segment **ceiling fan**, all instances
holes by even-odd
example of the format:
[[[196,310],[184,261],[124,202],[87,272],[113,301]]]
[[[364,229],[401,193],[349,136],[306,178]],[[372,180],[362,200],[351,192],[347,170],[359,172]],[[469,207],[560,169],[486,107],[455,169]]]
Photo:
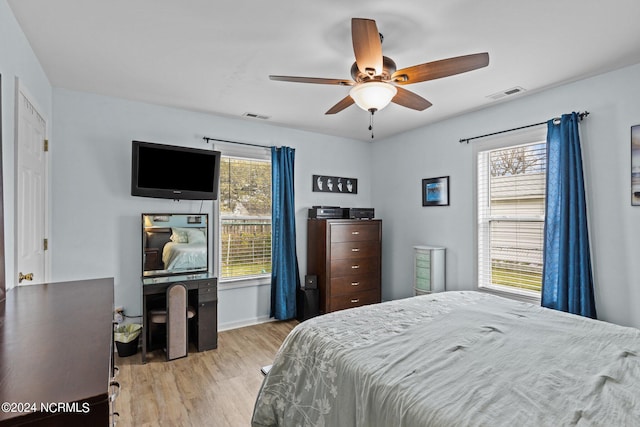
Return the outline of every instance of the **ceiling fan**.
[[[292,82],[352,86],[349,94],[328,110],[325,114],[336,114],[354,103],[372,114],[382,109],[391,102],[415,110],[421,111],[433,105],[427,100],[401,86],[445,77],[470,71],[487,66],[489,62],[489,55],[485,52],[430,62],[397,70],[395,62],[390,58],[382,55],[382,36],[378,31],[376,22],[370,19],[352,18],[351,25],[353,46],[356,60],[351,68],[352,80],[324,78],[269,75],[271,80]]]

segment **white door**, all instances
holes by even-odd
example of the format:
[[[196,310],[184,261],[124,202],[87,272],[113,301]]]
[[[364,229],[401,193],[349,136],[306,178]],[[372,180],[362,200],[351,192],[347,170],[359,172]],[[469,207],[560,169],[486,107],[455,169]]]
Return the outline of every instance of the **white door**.
[[[16,271],[18,275],[15,283],[22,284],[32,284],[46,282],[45,229],[46,207],[47,169],[45,141],[46,137],[46,122],[30,101],[18,83],[17,140],[17,156],[16,179],[17,183],[16,204]]]

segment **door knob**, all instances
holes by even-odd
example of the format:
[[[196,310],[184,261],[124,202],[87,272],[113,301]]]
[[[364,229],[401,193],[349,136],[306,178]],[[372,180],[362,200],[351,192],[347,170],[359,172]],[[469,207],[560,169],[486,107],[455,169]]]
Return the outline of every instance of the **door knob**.
[[[21,272],[19,274],[19,283],[20,283],[24,280],[32,281],[33,279],[33,273],[27,273],[26,275]]]

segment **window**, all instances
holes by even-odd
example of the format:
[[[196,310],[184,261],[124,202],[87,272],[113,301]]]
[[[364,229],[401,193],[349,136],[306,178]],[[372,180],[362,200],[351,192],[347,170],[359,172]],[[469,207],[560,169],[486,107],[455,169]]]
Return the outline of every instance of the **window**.
[[[544,220],[545,214],[546,152],[545,140],[532,143],[515,145],[477,152],[478,234],[478,279],[480,288],[509,292],[523,295],[540,296],[542,280]]]
[[[220,219],[220,281],[264,276],[271,274],[271,161],[222,156],[221,160],[219,205]]]

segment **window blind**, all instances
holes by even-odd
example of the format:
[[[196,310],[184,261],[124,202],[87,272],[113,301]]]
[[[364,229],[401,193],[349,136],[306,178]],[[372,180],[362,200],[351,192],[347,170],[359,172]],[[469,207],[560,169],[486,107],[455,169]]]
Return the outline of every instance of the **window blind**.
[[[220,280],[243,278],[270,274],[271,270],[271,162],[267,161],[223,156],[221,160],[219,210],[220,208]]]
[[[546,170],[546,144],[542,142],[518,145],[478,152],[477,176],[478,214],[478,272],[479,286],[525,291],[541,292],[542,270]]]

